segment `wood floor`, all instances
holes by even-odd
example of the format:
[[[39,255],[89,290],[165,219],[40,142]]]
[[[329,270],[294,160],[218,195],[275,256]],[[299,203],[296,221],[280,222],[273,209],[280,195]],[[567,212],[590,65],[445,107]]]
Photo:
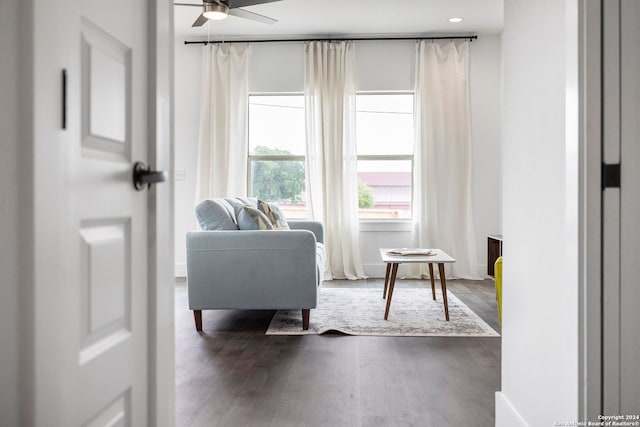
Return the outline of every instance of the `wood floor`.
[[[328,426],[332,427],[347,426],[455,426],[488,427],[494,425],[494,392],[500,388],[501,338],[415,337],[358,337],[335,334],[316,336],[264,336],[274,311],[203,311],[203,332],[200,336],[195,330],[192,313],[188,310],[185,282],[177,282],[176,287],[176,421],[177,427],[206,426]],[[493,281],[446,281],[449,289],[498,332],[499,328]],[[382,287],[384,281],[375,279],[356,282],[330,282],[324,286]],[[396,285],[396,293],[404,287],[429,286],[425,281],[399,281]]]

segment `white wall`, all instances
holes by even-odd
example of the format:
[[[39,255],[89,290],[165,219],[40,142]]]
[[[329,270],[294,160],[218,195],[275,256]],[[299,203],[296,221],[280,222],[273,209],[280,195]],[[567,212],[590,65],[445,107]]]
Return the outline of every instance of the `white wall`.
[[[471,85],[473,148],[473,199],[479,269],[482,274],[486,274],[486,234],[501,233],[501,157],[500,111],[501,63],[500,36],[485,34],[471,44]],[[199,113],[200,46],[186,45],[176,41],[176,153],[175,160],[176,170],[185,170],[185,180],[176,182],[176,275],[183,276],[185,271],[185,257],[184,234],[193,227],[193,215],[198,123]],[[357,91],[413,91],[415,64],[415,43],[411,41],[363,41],[356,44]],[[304,60],[302,43],[254,43],[252,53],[250,75],[250,91],[255,92],[302,92],[304,88]],[[384,266],[379,260],[378,247],[406,246],[410,244],[410,224],[394,224],[374,223],[361,226],[361,244],[365,273],[372,276],[384,276]]]
[[[201,60],[200,56],[201,46],[185,45],[180,41],[176,41],[174,53],[175,58],[174,133],[174,166],[176,175],[182,171],[184,175],[184,180],[176,180],[174,184],[175,252],[175,276],[186,276],[186,257],[185,234],[196,227],[194,212],[195,203],[197,140],[198,136],[200,95],[199,90]]]
[[[470,89],[472,124],[472,166],[472,200],[474,211],[474,221],[479,269],[481,274],[486,275],[487,267],[487,234],[502,234],[502,121],[502,72],[501,37],[497,36],[482,36],[471,44],[470,67]],[[507,241],[504,249],[508,247]]]
[[[496,425],[502,427],[525,426],[550,426],[557,422],[578,420],[578,273],[575,263],[578,245],[575,210],[577,195],[574,173],[578,150],[571,149],[575,142],[565,134],[576,134],[575,129],[567,129],[565,115],[565,99],[576,82],[567,78],[566,57],[572,57],[565,48],[568,33],[577,31],[576,19],[569,20],[565,8],[574,2],[510,0],[505,5],[503,41],[504,85],[503,203],[504,233],[506,253],[503,268],[502,391],[496,395]]]

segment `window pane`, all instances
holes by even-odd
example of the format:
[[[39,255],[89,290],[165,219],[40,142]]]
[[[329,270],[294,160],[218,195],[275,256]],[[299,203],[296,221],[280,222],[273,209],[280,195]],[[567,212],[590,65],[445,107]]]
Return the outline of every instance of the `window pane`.
[[[276,95],[272,96],[252,95],[249,98],[249,153],[255,155],[284,155],[288,154],[299,155],[305,155],[305,132],[304,95]]]
[[[408,155],[413,154],[414,123],[413,110],[413,94],[357,94],[356,99],[356,127],[357,151],[359,155]]]
[[[412,164],[411,160],[359,160],[358,165],[358,174],[359,214],[359,218],[371,218],[388,219],[411,218],[411,202]]]
[[[256,197],[264,201],[272,202],[276,204],[280,207],[287,218],[307,218],[305,199],[305,173],[303,161],[292,161],[251,161],[251,196]]]

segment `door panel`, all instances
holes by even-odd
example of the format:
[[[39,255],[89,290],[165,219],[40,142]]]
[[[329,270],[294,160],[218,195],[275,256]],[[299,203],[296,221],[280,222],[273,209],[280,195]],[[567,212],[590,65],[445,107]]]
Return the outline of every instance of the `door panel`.
[[[131,49],[85,18],[81,21],[82,113],[82,145],[85,149],[85,155],[117,155],[131,162],[131,124],[129,120],[131,112]]]
[[[44,342],[36,356],[36,425],[85,426],[144,426],[148,424],[148,268],[148,192],[137,192],[132,185],[133,163],[138,160],[147,162],[147,0],[111,0],[107,2],[91,0],[36,0],[38,7],[34,9],[40,25],[48,26],[50,34],[61,34],[62,40],[36,37],[40,50],[56,52],[52,59],[36,66],[36,79],[44,81],[64,67],[67,71],[68,122],[66,130],[54,129],[61,140],[42,161],[43,174],[38,182],[38,192],[47,196],[48,203],[39,203],[38,212],[51,211],[51,217],[41,214],[49,234],[43,242],[56,241],[55,260],[50,261],[60,274],[50,274],[43,268],[36,272],[40,279],[36,323],[38,342]],[[43,98],[36,100],[36,107],[43,115],[55,114],[58,103]]]
[[[114,402],[110,404],[88,423],[86,427],[101,427],[105,426],[114,427],[124,427],[131,425],[129,420],[130,412],[130,403],[129,394],[125,393],[117,398]]]
[[[81,227],[81,290],[82,318],[81,322],[82,332],[82,349],[80,355],[80,363],[94,356],[98,348],[103,349],[108,347],[107,342],[115,342],[114,337],[122,337],[131,334],[131,289],[130,272],[132,268],[129,255],[131,251],[130,224],[126,219],[102,222],[82,222]]]

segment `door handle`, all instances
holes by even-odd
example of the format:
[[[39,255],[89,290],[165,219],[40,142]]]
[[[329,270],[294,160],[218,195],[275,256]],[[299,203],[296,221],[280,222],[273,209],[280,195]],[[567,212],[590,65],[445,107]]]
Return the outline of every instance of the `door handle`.
[[[134,164],[133,175],[133,183],[136,190],[142,191],[146,188],[150,188],[152,184],[163,182],[167,180],[167,171],[151,171],[149,167],[142,162],[137,162]]]

